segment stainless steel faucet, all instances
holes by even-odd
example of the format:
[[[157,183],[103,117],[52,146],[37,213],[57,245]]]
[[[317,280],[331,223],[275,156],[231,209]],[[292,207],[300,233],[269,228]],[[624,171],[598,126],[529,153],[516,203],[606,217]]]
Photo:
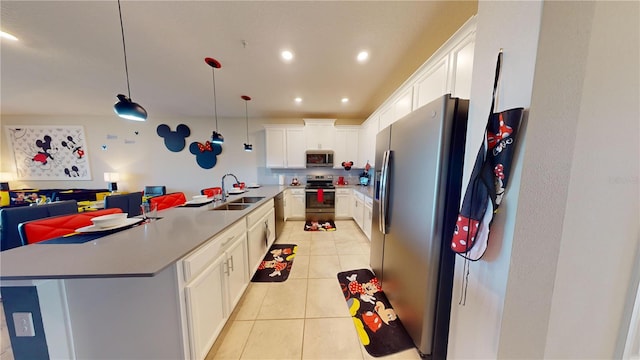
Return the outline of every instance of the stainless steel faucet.
[[[228,195],[226,190],[225,189],[225,179],[227,176],[231,176],[235,179],[236,183],[236,184],[240,184],[239,180],[238,179],[234,174],[228,173],[229,174],[225,174],[222,178],[222,187],[221,185],[222,191],[222,202],[226,201],[227,195]]]

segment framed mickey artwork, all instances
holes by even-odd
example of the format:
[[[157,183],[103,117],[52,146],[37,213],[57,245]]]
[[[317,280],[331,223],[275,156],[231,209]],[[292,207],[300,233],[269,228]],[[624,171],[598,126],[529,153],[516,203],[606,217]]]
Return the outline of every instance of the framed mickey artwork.
[[[18,178],[24,180],[91,180],[91,174],[84,130],[82,126],[5,126],[13,152]]]

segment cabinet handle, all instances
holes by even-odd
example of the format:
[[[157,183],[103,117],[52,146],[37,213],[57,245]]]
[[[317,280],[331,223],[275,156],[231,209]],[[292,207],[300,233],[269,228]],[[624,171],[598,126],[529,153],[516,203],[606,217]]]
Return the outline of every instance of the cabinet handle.
[[[228,267],[230,271],[234,271],[234,264],[233,257],[232,255],[228,261],[230,261],[230,265],[228,265]]]
[[[269,246],[268,245],[269,237],[270,233],[268,224],[268,220],[265,220],[264,225],[264,233],[265,247]]]

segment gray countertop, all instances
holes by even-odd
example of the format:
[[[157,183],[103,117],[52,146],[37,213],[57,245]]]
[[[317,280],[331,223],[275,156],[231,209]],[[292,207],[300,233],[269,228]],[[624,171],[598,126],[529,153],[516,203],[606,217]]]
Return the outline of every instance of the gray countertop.
[[[157,212],[161,219],[81,244],[33,244],[0,252],[0,280],[62,279],[67,278],[116,277],[138,277],[153,276],[189,253],[231,225],[240,220],[264,203],[287,188],[275,185],[252,189],[242,194],[229,196],[228,202],[244,196],[264,196],[264,199],[245,210],[219,211],[211,211],[212,205],[207,205],[200,207],[181,207],[168,209]]]
[[[372,186],[352,185],[335,185],[336,189],[343,188],[349,188],[353,189],[353,190],[361,193],[364,195],[372,198],[373,197],[374,187]]]

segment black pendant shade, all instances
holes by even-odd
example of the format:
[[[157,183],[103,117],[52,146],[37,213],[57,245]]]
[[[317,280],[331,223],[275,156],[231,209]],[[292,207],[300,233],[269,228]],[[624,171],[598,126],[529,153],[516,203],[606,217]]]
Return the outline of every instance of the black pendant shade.
[[[128,96],[119,93],[116,97],[120,100],[114,105],[114,110],[117,115],[128,120],[141,121],[145,121],[147,118],[147,111],[140,105],[132,101],[131,98],[127,59],[126,48],[123,24],[120,0],[118,0],[118,6],[121,29],[123,47],[126,79],[127,81]]]
[[[220,144],[224,143],[224,139],[223,135],[217,132],[218,131],[213,131],[212,136],[212,142],[216,144]]]
[[[118,94],[117,97],[119,100],[114,106],[114,110],[117,115],[121,117],[129,120],[140,121],[145,121],[147,118],[147,111],[140,105],[132,101],[126,96],[122,94]]]

